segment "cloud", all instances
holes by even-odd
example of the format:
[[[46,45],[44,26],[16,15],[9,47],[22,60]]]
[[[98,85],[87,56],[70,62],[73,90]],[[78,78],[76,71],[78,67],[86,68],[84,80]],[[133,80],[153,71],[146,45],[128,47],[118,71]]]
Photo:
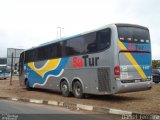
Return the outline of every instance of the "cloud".
[[[68,36],[86,31],[112,23],[130,23],[143,25],[148,27],[150,30],[152,42],[153,54],[153,59],[160,57],[156,52],[154,45],[160,45],[159,39],[160,23],[159,24],[160,18],[160,14],[159,16],[160,8],[159,6],[160,2],[159,0],[153,0],[149,1],[143,0],[78,0],[33,0],[26,0],[28,1],[20,0],[6,0],[4,1],[0,1],[0,56],[6,56],[6,51],[5,53],[7,47],[14,47],[23,46],[24,49],[55,39],[57,36],[57,26],[60,26],[64,28],[63,33],[64,36]]]

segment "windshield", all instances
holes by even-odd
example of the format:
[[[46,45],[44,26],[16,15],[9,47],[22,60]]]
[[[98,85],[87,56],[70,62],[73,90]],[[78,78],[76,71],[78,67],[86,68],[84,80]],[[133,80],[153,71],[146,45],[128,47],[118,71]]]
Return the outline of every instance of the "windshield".
[[[134,26],[130,27],[130,26],[125,27],[127,26],[122,27],[124,26],[119,26],[118,29],[118,34],[119,38],[122,42],[135,43],[142,43],[149,44],[150,42],[149,31],[146,29],[141,28],[137,27],[132,27]]]

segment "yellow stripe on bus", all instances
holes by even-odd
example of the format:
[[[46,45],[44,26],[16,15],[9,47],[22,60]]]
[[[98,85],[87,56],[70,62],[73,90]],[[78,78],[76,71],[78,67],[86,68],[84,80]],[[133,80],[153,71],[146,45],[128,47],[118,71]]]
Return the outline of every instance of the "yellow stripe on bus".
[[[34,62],[32,62],[28,63],[28,66],[34,71],[42,77],[43,77],[46,72],[51,70],[56,69],[59,64],[61,59],[59,58],[57,59],[48,60],[46,64],[41,68],[37,69],[38,68],[35,68]]]
[[[146,79],[147,77],[142,69],[139,65],[131,54],[132,53],[126,52],[125,54],[126,56],[133,65],[137,71],[143,79]],[[127,49],[120,40],[118,40],[118,44],[121,50],[127,50]]]

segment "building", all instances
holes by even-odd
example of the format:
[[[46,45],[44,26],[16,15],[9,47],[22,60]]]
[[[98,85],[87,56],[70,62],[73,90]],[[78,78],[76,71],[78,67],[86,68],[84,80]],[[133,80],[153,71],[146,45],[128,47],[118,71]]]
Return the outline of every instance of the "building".
[[[12,65],[14,70],[18,70],[18,66],[20,55],[24,50],[24,49],[11,48],[7,48],[7,66],[10,66],[11,67]],[[13,65],[12,62],[12,57],[13,57]],[[13,56],[12,56],[12,55],[13,55]]]
[[[7,64],[7,58],[0,58],[0,64]]]

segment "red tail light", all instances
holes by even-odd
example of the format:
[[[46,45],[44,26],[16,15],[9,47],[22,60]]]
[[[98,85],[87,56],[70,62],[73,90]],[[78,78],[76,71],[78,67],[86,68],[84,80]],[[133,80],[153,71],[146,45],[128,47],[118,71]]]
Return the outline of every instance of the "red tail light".
[[[114,69],[114,73],[115,77],[119,77],[120,75],[120,66],[115,66]]]

